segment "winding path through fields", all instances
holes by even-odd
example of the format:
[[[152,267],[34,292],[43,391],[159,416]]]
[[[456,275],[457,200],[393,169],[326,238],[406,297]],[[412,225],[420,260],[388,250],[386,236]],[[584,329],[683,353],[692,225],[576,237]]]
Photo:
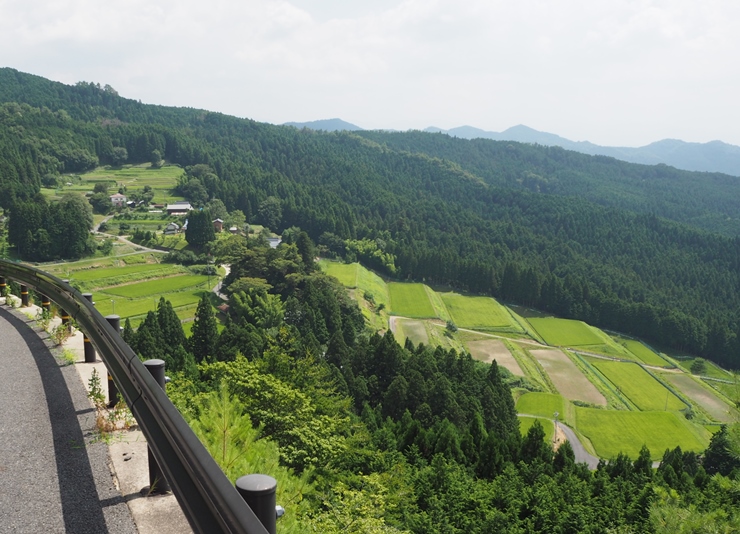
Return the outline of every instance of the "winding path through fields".
[[[562,430],[572,447],[575,457],[575,461],[578,463],[586,463],[591,470],[595,470],[599,462],[600,459],[588,453],[572,429],[561,422],[556,423],[558,429]],[[520,413],[516,415],[523,417],[540,418],[542,417],[536,415]]]

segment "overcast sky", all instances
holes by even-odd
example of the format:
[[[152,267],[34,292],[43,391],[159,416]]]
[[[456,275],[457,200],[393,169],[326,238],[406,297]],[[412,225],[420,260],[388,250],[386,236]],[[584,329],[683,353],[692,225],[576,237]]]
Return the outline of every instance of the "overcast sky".
[[[83,80],[112,85],[123,96],[154,104],[198,107],[276,124],[338,117],[365,128],[422,129],[430,125],[448,129],[465,124],[496,132],[521,123],[575,140],[586,140],[605,145],[640,146],[666,137],[701,142],[718,139],[740,146],[740,68],[737,57],[740,47],[740,2],[721,0],[305,0],[0,0],[0,64],[69,84]]]

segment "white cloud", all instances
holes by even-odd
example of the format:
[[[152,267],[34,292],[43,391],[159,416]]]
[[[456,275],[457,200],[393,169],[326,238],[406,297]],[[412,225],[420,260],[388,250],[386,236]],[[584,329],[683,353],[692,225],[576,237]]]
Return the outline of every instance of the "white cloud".
[[[636,145],[670,136],[703,142],[717,137],[740,145],[740,135],[733,126],[740,117],[734,102],[740,75],[732,62],[740,40],[733,24],[740,14],[740,5],[714,0],[699,3],[686,0],[635,0],[616,2],[604,0],[522,0],[518,2],[495,0],[379,0],[372,3],[341,0],[216,0],[209,2],[186,0],[66,0],[22,2],[0,0],[0,64],[70,83],[85,80],[111,84],[123,95],[152,103],[201,107],[272,122],[340,117],[366,127],[421,128],[433,124],[444,128],[467,124],[498,131],[520,122],[568,137],[609,144]]]

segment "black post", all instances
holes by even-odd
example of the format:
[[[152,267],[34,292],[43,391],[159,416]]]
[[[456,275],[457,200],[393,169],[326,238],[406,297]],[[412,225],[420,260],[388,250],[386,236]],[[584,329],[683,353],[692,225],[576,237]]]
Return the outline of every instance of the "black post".
[[[21,299],[21,306],[24,307],[28,307],[29,305],[29,294],[28,289],[26,285],[20,285]]]
[[[170,491],[170,487],[149,446],[148,449],[148,459],[150,487],[150,495],[155,494],[164,494]],[[143,362],[145,366],[155,380],[164,391],[165,388],[165,362],[160,359],[153,359]]]
[[[276,521],[277,517],[276,506],[276,491],[277,483],[275,479],[267,475],[259,474],[250,474],[239,478],[235,484],[237,490],[247,503],[268,532],[270,534],[276,534]]]
[[[116,385],[112,377],[108,371],[107,375],[108,381],[108,408],[114,408],[118,401],[118,390]],[[108,322],[114,329],[116,332],[120,333],[120,315],[109,315],[105,317]]]
[[[51,307],[51,303],[49,298],[43,294],[39,294],[42,309],[46,312],[50,312]]]
[[[60,308],[60,313],[62,325],[67,325],[68,331],[72,332],[71,331],[70,317],[68,313],[63,309]],[[69,284],[69,279],[65,279],[61,281],[66,284]]]
[[[95,350],[86,333],[83,333],[85,363],[96,363],[96,355]],[[83,293],[82,296],[92,303],[92,293]]]
[[[4,296],[7,288],[7,285],[5,277],[0,277],[0,296]]]

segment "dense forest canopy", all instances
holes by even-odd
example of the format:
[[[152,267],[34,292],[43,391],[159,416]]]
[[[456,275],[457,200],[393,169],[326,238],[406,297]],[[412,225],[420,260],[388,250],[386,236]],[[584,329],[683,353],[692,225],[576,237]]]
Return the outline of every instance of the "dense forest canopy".
[[[233,236],[218,242],[214,249],[217,260],[231,263],[231,274],[223,281],[230,308],[224,329],[219,334],[207,296],[199,304],[191,337],[187,338],[170,303],[163,298],[135,332],[127,321],[123,338],[143,357],[163,357],[173,377],[167,392],[232,481],[247,472],[267,472],[278,479],[278,502],[288,509],[279,526],[282,532],[360,533],[621,532],[663,532],[732,531],[740,525],[738,514],[740,460],[736,453],[737,431],[723,427],[714,437],[703,458],[679,448],[665,451],[659,469],[653,471],[650,451],[645,447],[632,459],[621,454],[590,472],[585,464],[578,464],[568,442],[554,452],[539,421],[521,436],[509,383],[518,379],[496,364],[486,365],[449,349],[397,344],[390,331],[382,336],[367,330],[358,307],[336,280],[316,270],[314,245],[305,233],[295,228],[275,250],[262,240]]]
[[[340,256],[349,254],[394,277],[432,281],[537,307],[699,354],[734,368],[740,364],[736,294],[740,291],[740,240],[734,227],[737,178],[629,164],[601,157],[591,157],[553,148],[487,141],[465,141],[430,133],[325,133],[270,125],[203,111],[146,105],[119,96],[112,88],[83,83],[71,87],[7,69],[0,71],[0,162],[0,204],[18,217],[22,203],[32,200],[46,174],[83,171],[98,164],[113,164],[118,149],[125,149],[130,162],[149,162],[155,151],[165,159],[189,169],[179,187],[186,194],[221,199],[228,210],[240,209],[249,220],[273,224],[276,232],[297,225],[322,246]]]

